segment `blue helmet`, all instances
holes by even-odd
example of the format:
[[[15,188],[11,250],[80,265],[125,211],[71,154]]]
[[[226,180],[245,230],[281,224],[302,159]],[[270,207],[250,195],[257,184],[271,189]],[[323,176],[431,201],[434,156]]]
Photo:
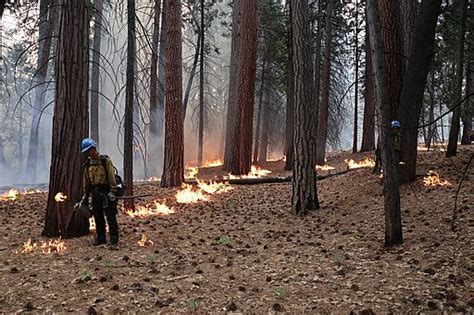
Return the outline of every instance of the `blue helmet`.
[[[399,121],[397,120],[393,120],[391,123],[391,127],[394,128],[401,128],[401,125]]]
[[[97,146],[96,142],[92,139],[90,138],[86,138],[82,140],[81,147],[81,153],[87,152],[88,150],[92,148],[96,148]]]

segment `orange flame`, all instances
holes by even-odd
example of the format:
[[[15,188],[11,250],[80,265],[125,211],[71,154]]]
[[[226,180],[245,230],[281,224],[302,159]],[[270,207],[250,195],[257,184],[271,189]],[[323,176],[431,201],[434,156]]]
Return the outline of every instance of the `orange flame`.
[[[221,159],[218,159],[214,160],[206,160],[206,161],[203,166],[204,167],[216,167],[221,166],[223,165],[223,161]]]
[[[246,175],[237,176],[235,175],[229,174],[228,176],[224,176],[224,178],[231,179],[239,179],[258,178],[265,177],[272,173],[272,172],[268,170],[262,169],[259,167],[252,165],[251,167],[251,171]]]
[[[143,218],[151,216],[167,215],[175,213],[174,209],[170,209],[167,205],[159,203],[160,202],[155,201],[154,203],[154,207],[149,206],[149,205],[144,206],[140,206],[135,210],[137,211],[127,210],[126,213],[127,215],[133,218]]]
[[[192,179],[197,177],[198,173],[199,172],[198,167],[194,167],[188,166],[186,168],[185,178],[188,179]]]
[[[142,239],[137,242],[137,244],[141,247],[150,246],[154,245],[154,242],[150,239],[144,234],[142,234]]]
[[[32,243],[30,238],[26,243],[25,241],[20,252],[24,254],[33,253],[39,251],[40,251],[44,254],[49,254],[55,252],[60,253],[64,252],[67,248],[64,241],[63,242],[60,238],[55,240],[50,240],[46,242],[42,240],[39,244],[37,243]]]
[[[2,194],[0,199],[6,201],[14,201],[18,199],[20,194],[19,191],[13,188],[12,187],[9,191]]]
[[[335,167],[328,165],[316,165],[316,170],[325,171],[330,171],[335,169]]]
[[[201,181],[197,179],[198,187],[203,191],[209,194],[218,194],[222,193],[227,192],[233,189],[229,184],[228,182],[223,182],[219,183],[217,182],[211,181],[208,183]]]
[[[200,201],[208,201],[208,197],[206,197],[200,189],[196,190],[194,190],[192,186],[188,184],[182,184],[182,189],[177,192],[176,194],[176,198],[178,203],[196,203]]]
[[[359,162],[356,162],[352,159],[348,160],[346,159],[343,161],[347,164],[348,168],[349,169],[364,168],[368,168],[375,167],[375,162],[372,158],[368,157]]]
[[[446,180],[440,178],[439,174],[438,173],[433,171],[429,171],[427,174],[427,177],[424,177],[423,180],[423,185],[426,186],[451,186],[451,183]]]
[[[54,198],[56,202],[64,202],[67,198],[67,196],[63,194],[65,193],[59,192],[55,195],[55,197]]]

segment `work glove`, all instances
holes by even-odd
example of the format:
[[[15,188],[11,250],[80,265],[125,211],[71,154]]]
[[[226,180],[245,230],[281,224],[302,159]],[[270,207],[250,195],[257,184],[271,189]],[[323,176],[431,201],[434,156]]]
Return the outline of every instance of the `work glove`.
[[[107,197],[109,201],[114,202],[117,200],[115,193],[111,192],[109,192],[107,196]]]

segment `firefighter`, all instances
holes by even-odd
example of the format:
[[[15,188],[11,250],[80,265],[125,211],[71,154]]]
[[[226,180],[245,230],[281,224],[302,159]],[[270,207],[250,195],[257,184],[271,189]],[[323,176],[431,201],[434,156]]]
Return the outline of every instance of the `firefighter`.
[[[391,123],[392,131],[393,134],[394,148],[396,156],[396,160],[395,163],[398,164],[401,162],[401,125],[399,121],[394,119]]]
[[[81,144],[81,152],[87,154],[87,160],[84,164],[83,173],[83,193],[82,202],[86,204],[92,196],[92,206],[93,214],[96,226],[96,238],[92,243],[94,246],[106,244],[106,230],[104,213],[108,223],[110,238],[110,244],[114,247],[118,246],[119,236],[117,218],[117,201],[116,197],[117,185],[115,178],[115,169],[111,160],[108,156],[98,154],[96,142],[92,139],[86,137]]]

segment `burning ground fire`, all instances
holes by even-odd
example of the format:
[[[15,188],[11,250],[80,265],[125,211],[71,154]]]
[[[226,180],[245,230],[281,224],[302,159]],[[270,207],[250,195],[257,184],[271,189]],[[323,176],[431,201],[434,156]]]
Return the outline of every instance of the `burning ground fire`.
[[[62,193],[63,192],[58,192],[55,196],[54,198],[56,202],[63,202],[67,200],[67,196]]]
[[[316,170],[323,171],[330,171],[335,169],[335,167],[328,165],[316,165]]]
[[[356,162],[352,159],[349,160],[345,159],[344,161],[347,165],[348,169],[365,168],[370,168],[375,167],[375,162],[372,158],[368,157],[359,162]]]
[[[142,238],[137,243],[138,246],[143,247],[155,245],[153,244],[155,243],[144,234],[142,234]]]
[[[272,173],[272,172],[268,170],[262,169],[259,167],[252,165],[251,167],[251,171],[247,174],[249,175],[244,175],[238,176],[230,174],[228,176],[224,176],[224,178],[229,179],[239,179],[258,178],[265,177]]]
[[[427,174],[427,177],[424,177],[423,180],[423,185],[428,187],[429,186],[451,186],[451,183],[448,181],[440,178],[439,174],[437,172],[433,171],[429,171]]]
[[[223,161],[220,159],[216,159],[218,160],[208,160],[204,163],[203,167],[205,168],[214,167],[222,166],[223,165]]]
[[[35,190],[31,189],[21,192],[14,188],[11,188],[10,190],[4,193],[0,196],[0,200],[3,201],[13,201],[17,200],[23,195],[27,195],[31,194],[42,193],[43,191],[37,189]]]
[[[175,213],[175,212],[171,207],[171,209],[166,205],[155,201],[153,206],[148,205],[144,206],[139,206],[135,211],[129,210],[125,211],[127,215],[133,218],[143,218],[151,216],[167,215]]]
[[[188,166],[186,168],[185,178],[188,179],[192,179],[197,177],[199,171],[198,167],[194,167]]]
[[[24,243],[20,252],[20,253],[25,254],[33,253],[37,252],[41,252],[44,254],[56,253],[60,253],[64,252],[67,248],[65,243],[64,241],[60,239],[46,241],[42,241],[39,243],[32,243],[30,238],[28,241]]]
[[[211,181],[208,183],[201,181],[197,179],[197,187],[187,184],[183,184],[181,190],[176,193],[176,199],[178,203],[196,203],[200,201],[208,201],[210,197],[205,194],[211,195],[223,193],[229,191],[233,189],[228,183],[219,183]]]

